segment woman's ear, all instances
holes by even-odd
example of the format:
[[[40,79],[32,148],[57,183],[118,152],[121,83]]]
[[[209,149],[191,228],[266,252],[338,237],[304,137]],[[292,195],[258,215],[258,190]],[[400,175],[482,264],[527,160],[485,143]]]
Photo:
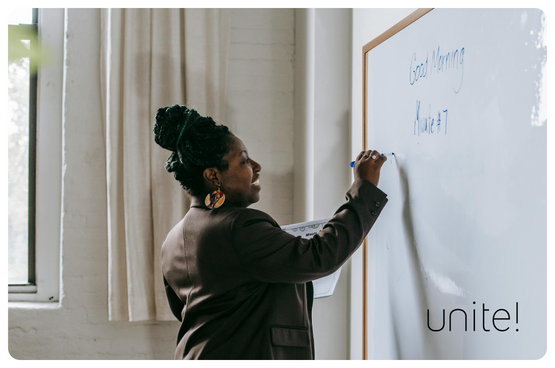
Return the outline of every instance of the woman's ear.
[[[203,173],[203,176],[205,181],[207,185],[218,187],[220,184],[221,186],[221,181],[219,177],[219,172],[214,168],[206,168]]]

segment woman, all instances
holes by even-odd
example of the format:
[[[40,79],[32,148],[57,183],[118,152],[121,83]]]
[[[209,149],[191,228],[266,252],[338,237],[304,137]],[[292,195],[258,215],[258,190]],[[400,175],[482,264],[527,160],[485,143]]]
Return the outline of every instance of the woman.
[[[386,196],[377,186],[381,167],[386,159],[376,151],[360,152],[355,163],[355,181],[346,195],[346,201],[320,232],[310,240],[288,234],[266,213],[247,207],[259,200],[261,166],[250,157],[244,143],[225,127],[216,125],[210,117],[202,117],[195,111],[176,105],[158,110],[154,130],[156,143],[172,152],[166,163],[166,170],[175,173],[175,177],[192,197],[191,210],[170,232],[162,247],[161,262],[168,300],[173,313],[180,322],[175,359],[315,359],[311,318],[313,290],[311,281],[333,273],[354,253],[376,220],[387,200]]]

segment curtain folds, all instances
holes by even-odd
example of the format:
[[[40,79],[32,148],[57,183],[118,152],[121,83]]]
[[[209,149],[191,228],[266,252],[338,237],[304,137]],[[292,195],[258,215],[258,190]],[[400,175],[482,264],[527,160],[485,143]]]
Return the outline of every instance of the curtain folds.
[[[168,232],[186,213],[190,204],[188,196],[171,174],[164,169],[164,163],[170,153],[155,144],[152,131],[157,108],[183,103],[205,115],[211,116],[220,124],[225,124],[224,120],[231,9],[101,9],[101,83],[106,144],[109,271],[109,319],[134,321],[153,320],[175,320],[166,302],[159,257],[160,248]]]

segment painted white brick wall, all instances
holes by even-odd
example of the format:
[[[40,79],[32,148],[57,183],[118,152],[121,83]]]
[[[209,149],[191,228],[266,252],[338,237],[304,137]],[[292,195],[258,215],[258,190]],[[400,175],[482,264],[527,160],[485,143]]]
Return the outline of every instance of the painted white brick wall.
[[[293,206],[293,130],[294,60],[295,47],[294,32],[294,9],[234,9],[231,34],[228,94],[227,98],[226,123],[239,138],[243,140],[252,158],[261,164],[261,200],[252,207],[268,212],[280,225],[292,224]]]
[[[63,169],[62,270],[63,293],[60,305],[56,303],[11,303],[8,314],[9,352],[15,359],[172,359],[179,322],[108,322],[107,300],[108,296],[106,213],[103,128],[100,113],[99,58],[100,18],[99,9],[69,9],[68,13],[66,91],[64,138],[65,165]],[[294,20],[293,9],[234,9],[228,92],[227,123],[246,144],[252,157],[263,165],[261,181],[263,189],[258,207],[270,213],[278,222],[285,224],[292,221],[292,168]]]

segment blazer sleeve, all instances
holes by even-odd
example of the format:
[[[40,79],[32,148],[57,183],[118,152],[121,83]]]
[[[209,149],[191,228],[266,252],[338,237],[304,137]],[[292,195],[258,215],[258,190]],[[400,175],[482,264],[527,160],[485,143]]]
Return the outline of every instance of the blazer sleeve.
[[[367,180],[356,180],[346,194],[346,202],[335,213],[332,219],[325,224],[324,228],[310,239],[294,236],[286,232],[268,215],[261,211],[250,209],[240,212],[231,224],[232,244],[239,259],[247,271],[256,279],[263,282],[278,283],[303,283],[326,276],[336,271],[358,248],[375,222],[387,202],[386,194]]]

